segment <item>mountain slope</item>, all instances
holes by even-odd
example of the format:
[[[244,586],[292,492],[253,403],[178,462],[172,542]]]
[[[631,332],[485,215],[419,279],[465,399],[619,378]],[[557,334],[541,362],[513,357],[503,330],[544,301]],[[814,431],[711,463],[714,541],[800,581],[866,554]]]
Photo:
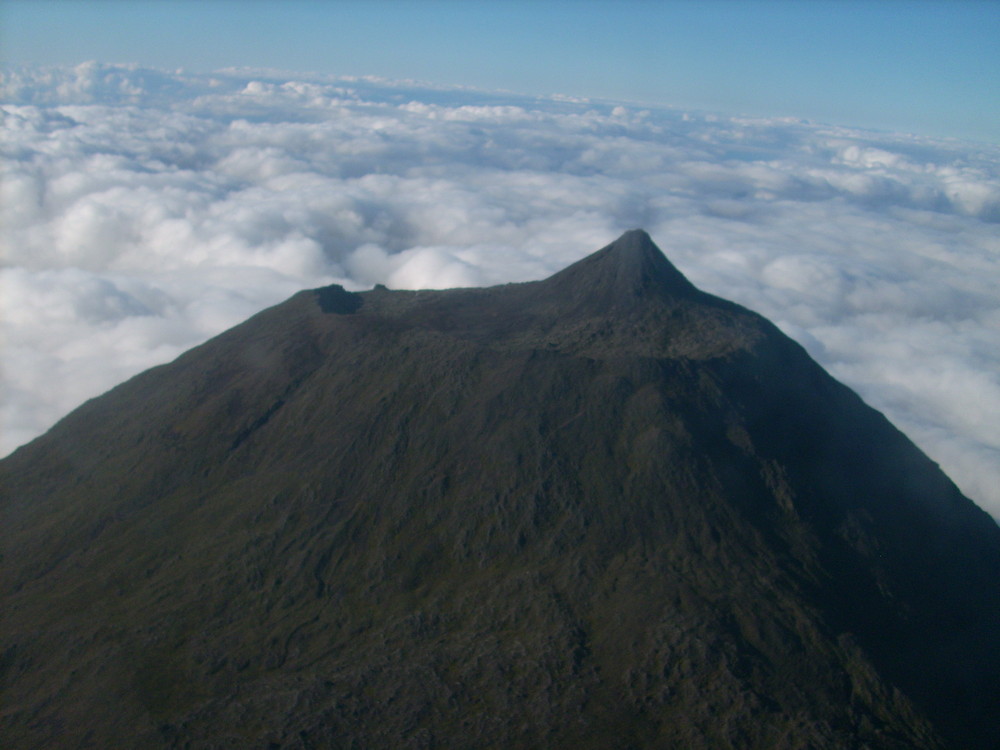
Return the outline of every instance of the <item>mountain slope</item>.
[[[13,747],[432,747],[991,747],[999,742],[1000,531],[917,448],[763,318],[696,290],[639,230],[546,280],[484,289],[349,293],[338,287],[303,292],[162,367],[148,371],[78,409],[45,435],[1,462],[3,677],[0,730]]]

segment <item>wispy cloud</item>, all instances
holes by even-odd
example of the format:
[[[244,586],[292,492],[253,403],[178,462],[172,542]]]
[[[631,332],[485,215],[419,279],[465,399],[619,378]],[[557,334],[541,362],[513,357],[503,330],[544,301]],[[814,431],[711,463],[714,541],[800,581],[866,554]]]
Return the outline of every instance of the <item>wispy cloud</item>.
[[[2,203],[4,360],[1,450],[7,451],[45,430],[65,412],[135,372],[165,360],[301,288],[336,282],[358,289],[380,282],[399,288],[480,285],[544,277],[633,227],[645,227],[681,269],[700,287],[758,310],[804,344],[819,361],[907,432],[978,502],[1000,515],[1000,149],[959,142],[833,128],[800,121],[735,118],[576,100],[531,98],[385,81],[242,71],[195,75],[89,63],[74,68],[22,69],[4,74]]]

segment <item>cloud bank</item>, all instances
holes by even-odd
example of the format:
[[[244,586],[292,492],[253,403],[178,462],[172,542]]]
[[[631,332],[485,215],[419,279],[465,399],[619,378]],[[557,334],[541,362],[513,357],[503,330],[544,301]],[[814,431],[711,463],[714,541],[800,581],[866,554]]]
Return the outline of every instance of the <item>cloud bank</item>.
[[[821,364],[888,416],[948,472],[965,493],[1000,518],[1000,147],[831,127],[802,121],[740,118],[605,102],[530,97],[380,80],[241,70],[202,75],[87,63],[73,68],[8,70],[2,75],[1,280],[3,354],[0,452],[5,453],[44,431],[75,406],[137,372],[166,360],[302,288],[337,283],[359,290],[380,282],[396,288],[471,286],[541,278],[611,241],[627,228],[643,227],[697,286],[761,312],[804,345]]]

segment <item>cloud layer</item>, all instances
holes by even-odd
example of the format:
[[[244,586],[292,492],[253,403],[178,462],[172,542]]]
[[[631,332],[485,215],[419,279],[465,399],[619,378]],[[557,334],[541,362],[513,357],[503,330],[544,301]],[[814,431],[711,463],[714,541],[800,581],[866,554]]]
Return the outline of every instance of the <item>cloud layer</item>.
[[[233,70],[203,76],[88,63],[75,68],[7,70],[2,80],[3,152],[0,205],[3,362],[0,449],[3,454],[40,433],[72,408],[138,371],[162,362],[302,288],[337,282],[358,290],[380,282],[396,288],[470,286],[542,278],[635,227],[646,228],[675,264],[701,288],[757,309],[802,343],[819,362],[886,414],[948,472],[967,494],[1000,518],[1000,149],[994,146],[834,128],[801,121],[748,119],[558,98],[535,98],[398,82]]]

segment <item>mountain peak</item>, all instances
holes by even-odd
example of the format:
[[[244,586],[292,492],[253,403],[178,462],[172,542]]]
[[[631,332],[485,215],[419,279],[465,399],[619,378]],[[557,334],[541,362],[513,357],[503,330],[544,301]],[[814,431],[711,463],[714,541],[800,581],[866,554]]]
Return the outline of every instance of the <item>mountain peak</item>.
[[[606,248],[620,255],[642,256],[647,255],[662,255],[662,253],[645,230],[640,228],[628,230]]]
[[[652,294],[671,296],[690,296],[698,291],[667,258],[643,229],[634,229],[625,232],[615,241],[551,277],[546,282],[557,288],[572,292],[574,296],[583,295],[604,305],[616,307]]]
[[[1000,530],[919,449],[763,317],[694,289],[642,231],[633,231],[547,280],[479,289],[349,292],[336,285],[302,293],[82,406],[45,435],[0,461],[0,551],[12,550],[0,566],[0,734],[10,747],[418,747],[684,748],[803,747],[877,747],[889,750],[1000,747],[1000,600]]]

